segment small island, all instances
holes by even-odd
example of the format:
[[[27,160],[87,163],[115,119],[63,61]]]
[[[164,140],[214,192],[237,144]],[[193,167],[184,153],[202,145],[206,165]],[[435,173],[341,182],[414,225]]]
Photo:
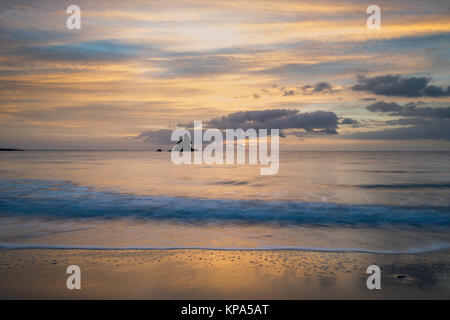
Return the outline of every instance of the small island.
[[[0,151],[24,151],[26,150],[15,148],[0,148]]]

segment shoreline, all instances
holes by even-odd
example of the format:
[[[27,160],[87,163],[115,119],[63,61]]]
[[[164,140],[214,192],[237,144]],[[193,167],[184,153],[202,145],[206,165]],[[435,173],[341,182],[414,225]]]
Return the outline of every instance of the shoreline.
[[[0,299],[450,299],[450,249],[424,253],[402,254],[379,254],[356,252],[333,252],[289,250],[223,250],[189,249],[141,250],[45,249],[0,249]],[[368,290],[366,286],[366,268],[373,263],[381,267],[381,290]],[[74,264],[81,268],[81,290],[68,290],[66,286],[67,277],[66,268]]]
[[[120,247],[92,246],[74,246],[52,245],[19,245],[1,244],[0,242],[0,251],[5,250],[61,250],[65,251],[69,250],[82,251],[173,251],[199,250],[202,251],[224,251],[243,252],[250,251],[255,252],[264,251],[274,252],[281,251],[329,253],[356,253],[380,255],[399,255],[424,254],[450,250],[450,245],[444,244],[434,244],[429,246],[412,248],[413,249],[394,250],[351,248],[333,248],[311,247],[276,247],[246,248],[198,247],[138,247],[140,246]]]

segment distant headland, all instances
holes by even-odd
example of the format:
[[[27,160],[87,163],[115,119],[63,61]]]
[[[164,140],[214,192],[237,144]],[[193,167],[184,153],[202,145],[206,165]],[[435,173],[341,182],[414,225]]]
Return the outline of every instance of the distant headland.
[[[24,151],[26,150],[15,148],[0,148],[0,151]]]

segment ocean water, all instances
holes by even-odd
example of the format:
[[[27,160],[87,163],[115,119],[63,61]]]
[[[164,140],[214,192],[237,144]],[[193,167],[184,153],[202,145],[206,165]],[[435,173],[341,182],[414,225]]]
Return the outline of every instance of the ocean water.
[[[170,159],[170,153],[149,151],[24,151],[26,152],[0,152],[0,248],[96,248],[115,249],[138,248],[142,249],[163,248],[260,249],[281,249],[399,253],[431,251],[450,247],[450,152],[280,152],[280,169],[277,175],[261,177],[259,167],[254,165],[174,165]]]

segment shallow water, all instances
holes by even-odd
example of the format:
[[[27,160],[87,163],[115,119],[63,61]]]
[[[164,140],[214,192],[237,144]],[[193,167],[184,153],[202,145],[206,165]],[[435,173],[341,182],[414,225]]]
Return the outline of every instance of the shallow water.
[[[257,165],[173,165],[169,153],[134,151],[25,151],[27,152],[0,152],[0,244],[5,247],[168,248],[192,248],[245,249],[284,248],[327,251],[412,252],[435,250],[450,247],[450,152],[281,152],[279,174],[272,176],[261,176]]]

